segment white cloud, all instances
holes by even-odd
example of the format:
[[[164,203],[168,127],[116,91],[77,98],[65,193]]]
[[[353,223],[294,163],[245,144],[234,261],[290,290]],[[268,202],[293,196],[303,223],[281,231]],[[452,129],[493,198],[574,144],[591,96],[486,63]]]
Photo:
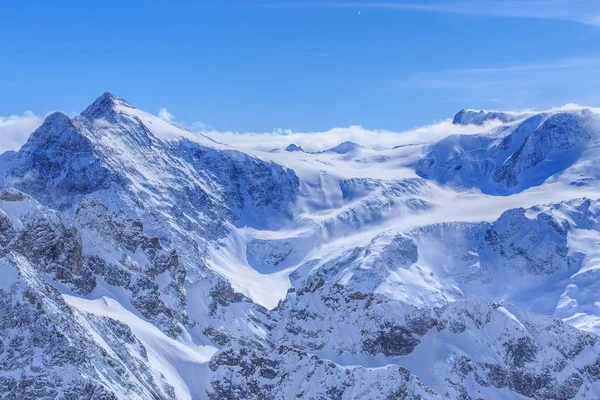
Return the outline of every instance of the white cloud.
[[[187,124],[183,124],[184,127],[189,130],[197,132],[203,132],[208,131],[213,128],[208,124],[199,121],[195,121],[197,122],[194,122],[188,126]]]
[[[174,115],[168,112],[166,108],[162,108],[158,111],[160,112],[157,114],[158,117],[166,122],[172,122],[174,119]]]
[[[442,139],[450,135],[473,134],[487,132],[502,125],[501,121],[495,120],[486,122],[483,126],[473,125],[454,125],[451,118],[431,124],[400,132],[384,130],[369,130],[359,125],[342,128],[335,128],[321,132],[297,132],[287,129],[277,129],[272,132],[258,133],[220,132],[219,131],[203,132],[207,136],[221,143],[227,144],[240,149],[268,151],[276,149],[285,149],[288,145],[293,144],[300,146],[306,151],[313,152],[326,150],[346,141],[350,141],[371,149],[378,150],[390,149],[396,146],[431,143]],[[510,110],[486,110],[518,114],[525,118],[529,114],[547,112],[569,112],[587,110],[600,115],[600,107],[590,107],[571,103],[558,107],[554,107],[546,110],[529,108]]]
[[[396,146],[411,144],[420,144],[433,142],[455,134],[471,134],[483,132],[500,125],[498,121],[492,121],[483,126],[467,125],[453,125],[451,119],[446,119],[435,123],[405,131],[399,132],[384,130],[369,130],[359,125],[346,127],[340,127],[320,132],[296,132],[292,130],[278,128],[271,132],[258,133],[250,132],[245,133],[211,130],[210,126],[200,122],[196,122],[188,126],[188,130],[201,133],[219,142],[243,150],[254,150],[269,151],[275,149],[284,149],[290,144],[301,146],[304,150],[313,152],[326,150],[346,141],[354,142],[365,147],[377,150],[390,149]],[[13,115],[6,117],[0,117],[0,153],[9,150],[17,150],[24,144],[31,133],[43,123],[43,118],[28,111],[20,115]],[[600,114],[600,108],[582,106],[575,104],[568,104],[563,106],[550,109],[549,111],[575,111],[585,109]],[[98,127],[107,128],[113,126],[106,121],[101,119],[93,121]],[[542,110],[522,109],[508,112],[542,112]],[[172,122],[173,116],[167,112]]]
[[[110,123],[110,122],[103,118],[98,118],[100,119],[96,119],[93,121],[94,125],[100,128],[110,128],[114,127],[114,124]]]
[[[31,133],[40,126],[43,121],[43,118],[29,111],[28,111],[20,115],[11,115],[6,117],[0,116],[0,153],[10,150],[17,150],[24,144]]]
[[[196,121],[190,124],[183,121],[176,120],[175,116],[169,112],[166,108],[161,108],[156,116],[160,119],[166,122],[171,124],[191,131],[198,132],[204,132],[213,128],[209,125],[199,121]]]
[[[370,130],[360,126],[352,126],[345,128],[335,128],[322,132],[294,132],[290,130],[279,129],[268,133],[240,133],[211,131],[204,134],[217,141],[242,149],[253,149],[267,151],[275,149],[283,149],[292,143],[300,146],[307,151],[322,151],[333,147],[343,142],[348,141],[354,142],[366,147],[378,150],[391,148],[400,145],[425,143],[441,139],[451,134],[470,134],[480,132],[498,124],[493,122],[488,126],[484,127],[478,126],[460,126],[452,124],[451,119],[447,119],[431,125],[425,126],[402,132],[396,132],[384,130]]]

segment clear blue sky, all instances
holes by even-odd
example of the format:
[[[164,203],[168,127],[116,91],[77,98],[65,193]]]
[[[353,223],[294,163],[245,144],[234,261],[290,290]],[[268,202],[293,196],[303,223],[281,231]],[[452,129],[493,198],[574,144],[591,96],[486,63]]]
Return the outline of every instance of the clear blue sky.
[[[394,2],[222,1],[5,1],[0,2],[0,116],[23,113],[26,109],[40,115],[53,110],[80,111],[102,93],[108,90],[153,113],[164,107],[181,122],[201,121],[221,130],[262,131],[283,128],[305,131],[360,124],[368,128],[401,130],[449,117],[462,107],[504,109],[557,106],[569,102],[600,106],[600,1],[562,0]]]

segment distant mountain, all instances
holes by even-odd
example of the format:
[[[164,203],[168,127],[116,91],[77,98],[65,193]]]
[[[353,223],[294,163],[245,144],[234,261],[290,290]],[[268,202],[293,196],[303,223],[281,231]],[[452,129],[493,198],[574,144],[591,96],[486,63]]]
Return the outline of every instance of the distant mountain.
[[[498,121],[505,123],[521,120],[531,115],[532,113],[503,112],[495,111],[471,110],[463,109],[456,114],[453,119],[453,124],[458,125],[482,125],[487,122]]]
[[[295,145],[296,144],[291,144],[287,146],[285,150],[289,152],[299,151],[302,152],[304,151],[301,146]]]
[[[344,154],[357,150],[361,148],[361,146],[356,143],[348,141],[346,141],[326,151],[340,154]]]
[[[321,153],[308,153],[292,143],[285,151],[243,151],[166,122],[107,92],[79,115],[50,114],[19,151],[0,154],[0,394],[9,399],[374,399],[389,398],[440,399],[600,399],[600,292],[597,263],[600,238],[600,206],[596,164],[599,115],[592,109],[555,110],[533,114],[460,111],[453,124],[480,126],[478,134],[451,135],[439,141],[378,151],[347,141]]]
[[[594,151],[598,143],[597,128],[600,117],[596,114],[585,109],[580,111],[543,113],[534,115],[522,121],[504,125],[489,132],[475,135],[453,135],[427,147],[428,153],[417,163],[416,170],[420,176],[435,180],[442,184],[451,183],[465,187],[477,187],[485,193],[506,195],[522,191],[533,186],[537,186],[558,174],[571,175],[573,184],[583,184],[591,179],[596,179],[598,171],[589,164],[597,155]]]

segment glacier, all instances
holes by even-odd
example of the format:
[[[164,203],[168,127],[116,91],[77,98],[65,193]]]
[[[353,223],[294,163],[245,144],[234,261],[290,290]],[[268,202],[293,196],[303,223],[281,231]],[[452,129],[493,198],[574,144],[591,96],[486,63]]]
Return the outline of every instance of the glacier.
[[[231,145],[169,123],[107,92],[77,116],[51,113],[20,149],[0,154],[0,394],[6,399],[291,399],[600,399],[600,227],[600,171],[594,163],[600,151],[600,110],[573,106],[538,112],[460,111],[452,118],[453,132],[440,139],[375,148],[348,140],[322,151],[308,151],[295,143],[269,150]]]

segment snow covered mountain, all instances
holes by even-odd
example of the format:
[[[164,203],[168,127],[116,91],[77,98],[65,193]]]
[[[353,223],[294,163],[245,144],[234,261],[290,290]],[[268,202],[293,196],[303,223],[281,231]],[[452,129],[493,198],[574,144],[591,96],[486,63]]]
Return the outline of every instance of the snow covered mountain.
[[[596,154],[594,150],[598,146],[596,134],[600,121],[597,113],[583,109],[578,111],[535,114],[517,124],[503,125],[491,134],[460,136],[451,136],[431,146],[430,151],[417,165],[417,173],[424,177],[434,179],[441,183],[453,182],[470,187],[476,187],[487,193],[504,195],[519,192],[533,186],[539,185],[551,177],[565,173],[574,174],[572,184],[586,184],[586,180],[596,177],[598,173],[590,165]]]
[[[355,142],[343,142],[325,152],[307,152],[295,144],[271,151],[239,149],[170,124],[107,92],[76,117],[52,113],[19,151],[0,154],[0,392],[3,398],[136,399],[381,399],[545,399],[600,399],[600,246],[600,173],[594,161],[600,154],[600,113],[594,109],[572,107],[537,113],[459,111],[452,123],[477,134],[450,135],[440,141],[375,150]]]

